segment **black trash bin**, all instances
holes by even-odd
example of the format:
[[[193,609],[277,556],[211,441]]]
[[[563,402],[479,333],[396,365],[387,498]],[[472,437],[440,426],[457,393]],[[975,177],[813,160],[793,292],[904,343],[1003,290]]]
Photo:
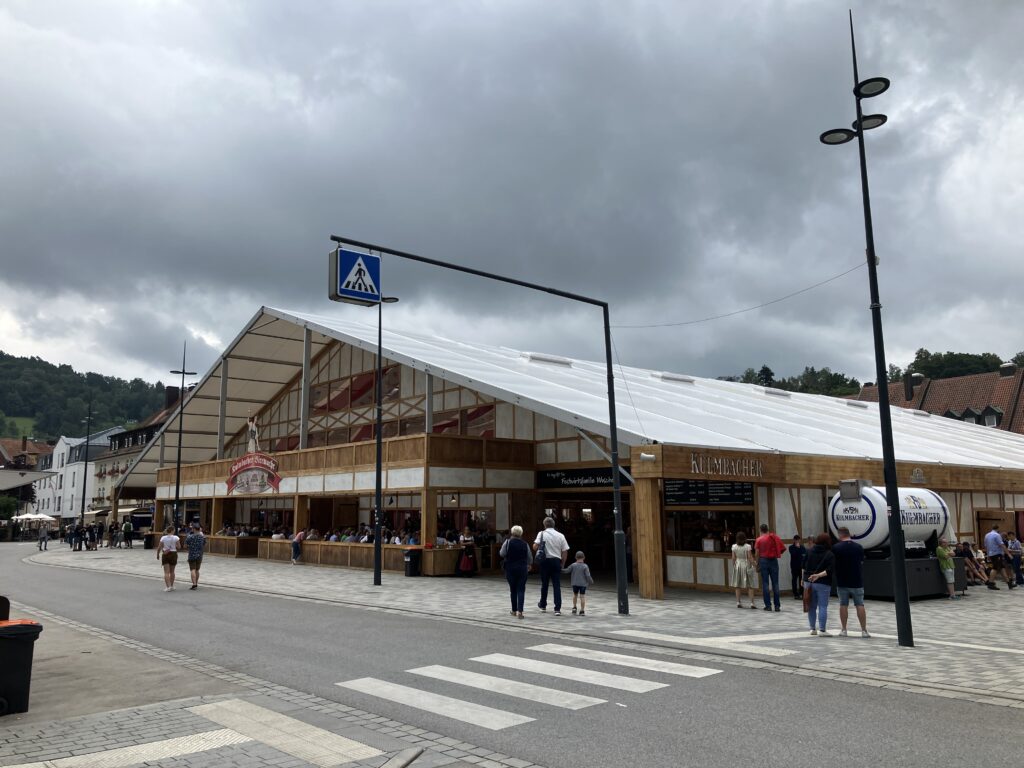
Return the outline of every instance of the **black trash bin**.
[[[404,552],[405,576],[410,577],[416,577],[421,575],[421,562],[422,554],[419,549],[409,549]]]
[[[0,716],[10,714],[23,713],[28,711],[32,663],[34,644],[42,630],[42,625],[37,622],[26,620],[0,621]]]

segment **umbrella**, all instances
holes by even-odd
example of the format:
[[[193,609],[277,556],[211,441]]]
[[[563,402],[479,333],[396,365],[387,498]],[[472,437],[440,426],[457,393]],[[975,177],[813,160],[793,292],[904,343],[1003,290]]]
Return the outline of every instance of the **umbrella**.
[[[22,515],[13,517],[12,520],[23,522],[28,521],[51,522],[55,522],[55,518],[49,516],[41,513],[27,513]]]

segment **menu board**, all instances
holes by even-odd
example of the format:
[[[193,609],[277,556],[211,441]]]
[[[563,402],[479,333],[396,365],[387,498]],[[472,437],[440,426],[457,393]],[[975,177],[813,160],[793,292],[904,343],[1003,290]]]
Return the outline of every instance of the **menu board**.
[[[664,479],[664,506],[701,506],[705,507],[726,506],[754,506],[753,483],[704,481],[698,480]]]

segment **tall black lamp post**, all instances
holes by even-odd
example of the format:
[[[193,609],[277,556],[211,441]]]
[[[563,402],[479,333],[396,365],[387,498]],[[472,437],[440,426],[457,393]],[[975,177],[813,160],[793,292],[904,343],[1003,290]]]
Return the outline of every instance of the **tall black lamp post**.
[[[820,141],[827,145],[841,145],[856,138],[858,143],[866,244],[866,255],[869,278],[872,319],[884,474],[890,535],[894,594],[899,645],[909,647],[914,646],[905,562],[905,543],[901,517],[892,430],[881,314],[865,149],[864,132],[882,125],[888,120],[884,114],[863,115],[862,100],[885,93],[891,82],[883,77],[874,77],[861,81],[859,77],[851,10],[850,15],[850,29],[856,118],[851,129],[832,129],[821,134]]]
[[[376,456],[375,479],[374,524],[374,564],[373,585],[381,585],[382,557],[382,516],[383,512],[382,491],[382,411],[383,400],[382,379],[383,370],[382,361],[382,307],[384,303],[395,303],[400,300],[395,297],[381,297],[377,303],[378,309],[377,367],[376,374]]]
[[[91,396],[88,405],[86,424],[87,426],[87,434],[84,445],[83,462],[84,460],[83,471],[83,486],[80,517],[81,524],[84,528],[84,520],[86,501],[87,477],[89,458],[89,449],[91,437]]]
[[[182,450],[185,386],[185,376],[194,376],[196,372],[187,371],[185,366],[187,341],[183,345],[183,352],[181,370],[171,370],[170,373],[181,376],[181,382],[179,392],[179,399],[178,418],[179,422],[178,433],[176,463],[176,471],[175,494],[173,510],[173,520],[176,531],[180,520],[180,475]]]

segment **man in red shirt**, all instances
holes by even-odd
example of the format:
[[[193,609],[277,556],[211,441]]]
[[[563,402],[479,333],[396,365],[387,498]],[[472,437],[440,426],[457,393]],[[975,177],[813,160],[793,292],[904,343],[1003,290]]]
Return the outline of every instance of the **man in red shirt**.
[[[774,611],[781,612],[781,607],[779,585],[779,565],[778,561],[785,549],[784,545],[781,540],[774,532],[770,532],[767,524],[761,524],[760,529],[761,534],[755,541],[754,550],[757,556],[763,593],[764,611],[771,611],[774,601]],[[771,584],[771,596],[769,592],[769,580]]]

